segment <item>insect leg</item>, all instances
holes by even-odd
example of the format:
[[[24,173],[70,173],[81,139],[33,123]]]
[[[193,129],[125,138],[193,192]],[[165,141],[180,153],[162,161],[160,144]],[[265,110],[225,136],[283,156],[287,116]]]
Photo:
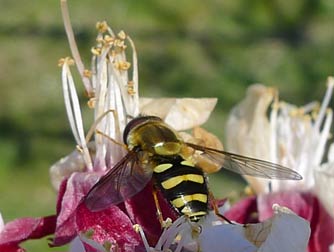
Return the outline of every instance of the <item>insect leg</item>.
[[[154,185],[153,188],[152,192],[156,208],[157,214],[157,216],[162,228],[164,228],[170,226],[171,222],[171,220],[169,218],[165,220],[164,220],[160,206],[158,199],[157,193],[157,189]]]
[[[230,221],[230,220],[220,213],[217,205],[217,202],[212,192],[210,190],[209,192],[209,196],[211,204],[216,215],[224,220],[228,223],[231,224],[235,224]]]
[[[88,132],[86,136],[86,142],[89,142],[93,135],[96,130],[97,126],[107,114],[112,113],[115,119],[116,117],[117,119],[117,112],[115,110],[109,109],[111,110],[108,110],[101,114],[93,123]]]
[[[101,135],[105,137],[109,140],[116,144],[121,146],[122,147],[126,150],[128,150],[127,145],[124,144],[117,141],[104,133],[99,130],[96,130],[96,133]]]

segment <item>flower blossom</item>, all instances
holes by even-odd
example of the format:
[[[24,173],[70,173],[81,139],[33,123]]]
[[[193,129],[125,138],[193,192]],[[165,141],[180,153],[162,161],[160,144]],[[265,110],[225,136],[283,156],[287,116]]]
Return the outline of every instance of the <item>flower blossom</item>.
[[[176,130],[185,130],[202,124],[207,120],[216,103],[216,99],[200,99],[186,98],[182,99],[166,98],[155,99],[147,98],[138,99],[138,79],[129,81],[124,73],[131,64],[126,62],[123,50],[126,48],[125,44],[114,41],[115,36],[109,27],[104,23],[98,23],[101,33],[110,33],[106,35],[99,35],[97,39],[100,44],[92,50],[93,54],[93,62],[99,63],[92,69],[92,90],[94,90],[94,96],[89,103],[94,108],[95,122],[93,127],[104,134],[96,134],[92,149],[87,142],[76,141],[82,149],[86,146],[87,150],[80,153],[75,152],[52,167],[51,174],[58,174],[59,170],[68,171],[67,165],[78,162],[77,155],[89,153],[90,157],[84,158],[79,162],[81,167],[84,159],[85,172],[72,173],[67,181],[66,189],[71,179],[70,188],[73,187],[75,193],[70,191],[70,202],[74,196],[78,195],[77,188],[79,184],[73,184],[75,181],[74,176],[85,176],[84,182],[80,179],[80,183],[90,187],[95,183],[90,183],[88,177],[94,177],[98,171],[98,178],[107,170],[112,168],[124,154],[124,148],[104,136],[108,136],[117,142],[121,142],[122,132],[130,117],[134,117],[141,113],[160,116]],[[195,240],[189,235],[193,232],[189,221],[182,222],[182,217],[177,220],[175,213],[160,195],[159,202],[162,206],[163,216],[176,220],[160,237],[161,227],[156,218],[151,217],[156,215],[152,194],[152,186],[150,182],[145,189],[130,199],[125,200],[122,206],[111,206],[112,209],[110,213],[117,210],[126,215],[127,219],[120,218],[119,222],[125,221],[138,224],[143,233],[142,238],[146,251],[164,251],[176,245],[175,252],[186,248],[190,251],[198,251],[197,242],[191,247]],[[76,219],[85,218],[91,228],[96,232],[96,227],[103,228],[103,219],[107,219],[107,215],[101,217],[102,222],[96,225],[96,217],[87,211],[86,207],[82,206],[82,214],[75,203],[71,208],[76,214]],[[83,234],[83,230],[79,228],[77,232],[80,241],[86,246],[92,246],[99,251],[103,240],[98,235],[87,238]],[[103,239],[114,238],[116,248],[127,252],[127,247],[119,243],[119,234],[128,231],[129,226],[124,230],[120,230],[118,226],[108,230],[110,238],[103,235]],[[202,251],[211,251],[208,243],[204,244],[210,234],[205,233],[214,226],[208,217],[203,223],[203,232],[199,237],[199,244],[203,243]],[[306,222],[301,226],[302,232],[300,242],[305,244],[308,238],[308,230]],[[121,56],[117,56],[110,45],[106,41],[113,41],[112,45],[122,45]],[[77,139],[84,139],[80,129],[72,125],[73,132]],[[224,228],[218,232],[222,236],[233,237],[234,233]],[[244,241],[249,243],[244,226],[238,226]],[[135,50],[132,65],[134,69],[132,76],[137,77],[136,64],[137,60]],[[68,112],[70,121],[77,116],[71,114],[75,111],[81,110],[69,108]],[[117,38],[128,38],[133,50],[134,46],[130,38],[121,32]],[[262,223],[258,229],[266,235],[270,235],[270,229],[264,230]],[[226,251],[240,248],[236,245],[226,246]],[[72,98],[71,102],[67,102],[65,93],[65,104],[75,104],[76,97]],[[57,228],[55,241],[63,242],[63,237],[57,235]],[[271,244],[270,240],[263,239],[263,246]],[[63,206],[65,217],[69,216],[67,208]],[[257,241],[252,240],[256,244],[252,246],[254,252],[258,246]],[[179,233],[185,234],[179,241]],[[67,79],[70,75],[68,71],[65,75]],[[62,81],[71,85],[72,81]],[[215,227],[225,227],[225,223]],[[80,118],[71,121],[81,122]],[[292,226],[299,222],[291,221]],[[124,74],[122,79],[118,71]],[[110,50],[112,55],[116,58],[110,58]],[[140,244],[136,244],[136,248],[140,248]],[[60,213],[57,219],[62,219]],[[267,225],[272,225],[270,219]],[[92,160],[91,166],[87,161]],[[67,71],[64,64],[63,71]],[[75,88],[66,88],[71,91]],[[61,222],[60,229],[63,234]],[[130,233],[135,236],[132,229]],[[208,134],[203,137],[208,139]],[[102,216],[99,211],[97,216]],[[65,225],[68,226],[66,217]]]
[[[101,211],[95,212],[90,212],[82,201],[84,196],[105,172],[113,167],[124,155],[126,150],[122,145],[122,132],[125,126],[130,119],[139,115],[139,111],[157,115],[169,122],[176,120],[175,128],[181,130],[200,125],[207,120],[216,103],[216,98],[194,99],[190,98],[182,99],[156,99],[144,98],[140,103],[138,91],[137,57],[132,39],[121,31],[116,35],[104,21],[97,24],[98,33],[96,46],[92,48],[92,65],[91,70],[84,70],[78,54],[72,49],[75,61],[69,58],[60,59],[59,64],[62,68],[62,80],[65,105],[70,125],[77,145],[77,149],[52,166],[50,170],[51,181],[58,193],[58,198],[55,215],[38,218],[23,218],[7,223],[0,232],[0,251],[12,249],[12,251],[24,251],[18,244],[28,239],[35,239],[54,234],[50,246],[60,246],[68,243],[75,238],[86,251],[142,251],[143,247],[141,237],[134,230],[133,223],[139,224],[145,231],[147,238],[151,244],[158,240],[161,230],[161,226],[156,216],[156,210],[152,192],[152,182],[148,184],[140,193],[118,205],[113,205]],[[86,133],[83,126],[83,120],[78,96],[70,68],[75,62],[82,76],[87,96],[89,97],[88,106],[93,109],[94,121],[90,131]],[[163,216],[173,219],[177,218],[176,214],[159,193],[159,201]],[[65,29],[71,34],[66,6],[64,5]],[[125,51],[130,46],[133,50],[131,63],[127,61]],[[160,110],[147,112],[150,107],[155,108],[158,103]],[[128,70],[133,69],[130,81]],[[188,116],[179,116],[186,111]],[[90,141],[93,134],[95,141]]]
[[[327,142],[330,136],[330,131],[333,113],[328,107],[334,86],[334,78],[329,77],[326,94],[320,106],[315,101],[299,108],[294,105],[279,101],[276,91],[272,88],[268,88],[261,85],[253,85],[248,90],[246,98],[232,110],[227,125],[227,147],[229,151],[267,160],[292,168],[303,176],[303,180],[299,181],[267,180],[245,176],[251,187],[258,196],[245,199],[235,205],[227,214],[232,219],[237,216],[238,221],[261,221],[271,216],[270,208],[273,202],[288,207],[301,216],[310,221],[311,225],[311,236],[308,251],[329,251],[330,247],[334,242],[334,147],[332,143],[327,149]],[[268,119],[267,112],[272,103],[272,107]]]
[[[96,40],[97,44],[92,48],[92,65],[90,70],[85,70],[74,42],[65,1],[62,0],[63,16],[74,60],[66,57],[59,62],[62,69],[62,79],[64,99],[69,122],[77,146],[76,150],[60,160],[50,168],[51,181],[58,193],[55,215],[38,218],[23,218],[9,222],[4,225],[0,222],[0,251],[24,251],[19,244],[28,239],[35,239],[54,234],[49,246],[60,246],[70,243],[72,251],[106,252],[115,251],[119,252],[142,251],[213,251],[215,246],[222,251],[266,251],[277,252],[283,249],[304,252],[309,235],[308,223],[285,208],[274,205],[272,211],[275,216],[261,223],[244,226],[236,224],[232,225],[224,223],[211,211],[199,226],[190,222],[184,217],[179,217],[159,192],[158,199],[164,217],[173,220],[171,225],[163,230],[156,216],[156,208],[152,192],[153,185],[150,181],[144,189],[132,197],[116,205],[111,205],[102,210],[95,212],[90,211],[83,201],[84,197],[104,173],[114,167],[127,151],[122,142],[122,133],[128,121],[142,113],[159,116],[176,130],[187,130],[205,123],[216,103],[216,98],[195,99],[191,98],[178,99],[174,98],[162,98],[158,99],[144,98],[139,99],[138,84],[137,57],[132,39],[122,31],[117,34],[104,22],[99,22],[97,26],[98,34]],[[82,78],[86,93],[89,98],[88,105],[92,110],[94,119],[90,129],[86,132],[84,128],[80,104],[70,67],[75,63]],[[128,62],[126,52],[128,48],[132,48],[132,60]],[[292,241],[292,234],[298,231],[299,235]],[[202,133],[206,139],[209,134]],[[129,72],[132,68],[131,80]],[[280,244],[286,244],[284,248]]]

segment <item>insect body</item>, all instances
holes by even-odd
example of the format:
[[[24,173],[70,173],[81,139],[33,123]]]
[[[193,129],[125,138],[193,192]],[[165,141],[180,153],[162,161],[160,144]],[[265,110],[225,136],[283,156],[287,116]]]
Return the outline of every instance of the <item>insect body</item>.
[[[199,168],[195,166],[191,161],[184,160],[180,155],[169,157],[156,157],[157,161],[160,165],[155,166],[153,170],[153,178],[155,179],[157,186],[165,197],[179,213],[188,216],[191,221],[196,222],[203,216],[207,214],[208,206],[208,190],[205,177],[203,171]]]
[[[96,183],[86,196],[85,201],[89,209],[95,211],[101,210],[112,204],[117,204],[134,195],[144,188],[146,184],[150,181],[152,177],[156,185],[165,197],[180,215],[186,215],[192,222],[196,222],[208,213],[208,190],[205,175],[199,164],[191,153],[198,152],[202,156],[207,158],[227,169],[237,173],[267,178],[286,179],[298,180],[302,178],[297,172],[282,166],[265,161],[246,157],[193,144],[184,142],[174,130],[166,124],[160,118],[153,116],[143,116],[134,119],[128,123],[123,134],[123,139],[128,149],[128,153]],[[190,148],[194,152],[189,152]]]

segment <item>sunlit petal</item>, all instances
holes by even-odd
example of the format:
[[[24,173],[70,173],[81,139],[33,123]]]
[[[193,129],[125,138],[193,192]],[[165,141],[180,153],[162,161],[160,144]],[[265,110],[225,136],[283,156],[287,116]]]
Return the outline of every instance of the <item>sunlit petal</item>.
[[[286,208],[274,204],[272,212],[274,211],[273,216],[261,223],[247,224],[246,226],[238,224],[232,225],[223,223],[212,213],[209,214],[201,226],[200,234],[196,234],[196,224],[191,224],[183,217],[178,218],[172,225],[164,231],[155,247],[155,251],[166,251],[171,248],[175,251],[197,251],[200,247],[200,251],[207,252],[215,251],[228,252],[236,251],[251,252],[257,252],[261,251],[272,252],[290,251],[299,252],[305,252],[310,234],[310,228],[309,223]]]
[[[275,213],[274,217],[263,222],[259,224],[251,224],[247,225],[246,230],[246,237],[259,247],[258,252],[268,252],[266,251],[275,252],[288,251],[301,252],[305,252],[307,247],[309,236],[310,238],[310,227],[308,222],[295,214],[290,210],[286,208],[275,205],[273,206]]]
[[[184,130],[193,128],[201,125],[207,121],[217,102],[217,98],[179,98],[181,99],[173,98],[159,98],[155,99],[151,98],[140,98],[140,113],[147,115],[155,115],[161,117],[167,124],[171,125],[174,129],[179,130]]]

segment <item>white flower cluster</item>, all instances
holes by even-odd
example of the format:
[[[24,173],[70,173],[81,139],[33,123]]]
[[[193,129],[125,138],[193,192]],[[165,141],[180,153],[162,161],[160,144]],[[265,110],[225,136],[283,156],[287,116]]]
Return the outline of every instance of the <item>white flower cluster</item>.
[[[303,180],[299,181],[284,181],[274,180],[270,181],[258,178],[254,178],[246,177],[252,187],[257,193],[268,192],[269,188],[273,191],[293,190],[302,191],[312,191],[316,193],[332,217],[334,214],[334,147],[332,143],[326,156],[327,144],[330,137],[330,132],[333,116],[332,110],[328,108],[334,86],[334,78],[329,76],[328,80],[326,93],[320,107],[317,102],[312,102],[302,107],[298,107],[278,100],[278,96],[274,89],[259,85],[253,85],[248,90],[246,98],[235,107],[230,114],[227,126],[227,147],[229,151],[278,163],[295,170],[303,176]],[[266,114],[270,110],[269,118]],[[270,182],[271,187],[267,186]],[[326,162],[322,161],[327,158]]]

